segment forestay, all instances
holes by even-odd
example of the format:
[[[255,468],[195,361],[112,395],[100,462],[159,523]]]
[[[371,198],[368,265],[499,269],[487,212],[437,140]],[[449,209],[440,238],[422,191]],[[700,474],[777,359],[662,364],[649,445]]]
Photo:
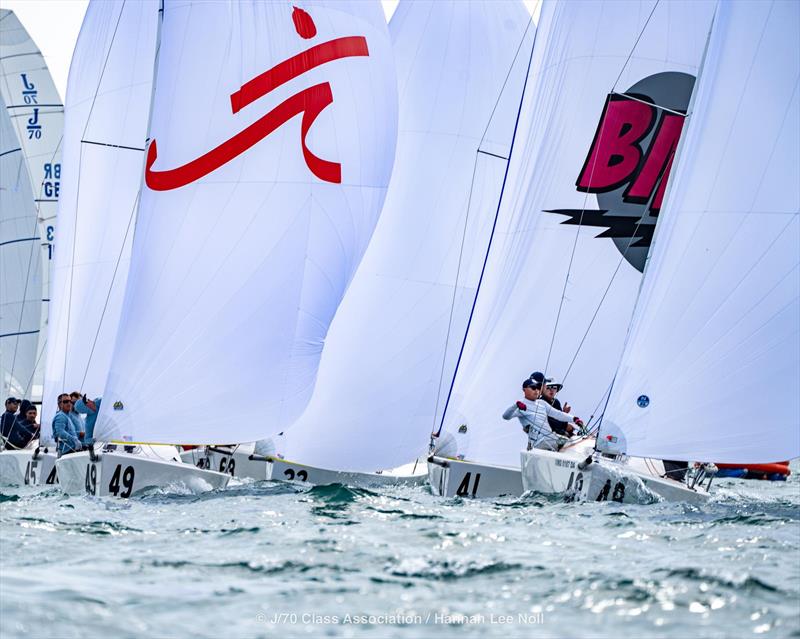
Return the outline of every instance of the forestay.
[[[701,60],[714,8],[709,2],[566,2],[544,3],[518,134],[519,153],[515,152],[498,224],[444,424],[446,433],[467,429],[470,443],[457,452],[471,460],[516,467],[527,440],[518,423],[503,421],[502,412],[522,395],[521,382],[536,369],[565,383],[561,395],[585,421],[600,411],[621,353],[644,263],[697,70]]]
[[[98,437],[153,442],[220,443],[252,441],[284,429],[303,411],[313,388],[320,354],[329,324],[370,238],[383,203],[394,157],[397,123],[397,89],[387,26],[380,4],[358,2],[231,2],[165,2],[143,191],[138,213],[122,319],[98,425]]]
[[[56,410],[57,394],[78,389],[95,398],[103,392],[111,361],[127,277],[138,196],[141,187],[155,57],[159,2],[106,1],[89,4],[71,63],[66,102],[63,173],[59,215],[59,250],[54,258],[53,281],[42,422],[49,425]]]
[[[400,102],[400,119],[397,158],[386,204],[371,244],[334,321],[323,354],[317,388],[307,411],[287,436],[287,457],[327,468],[370,471],[404,465],[425,450],[432,427],[441,409],[440,380],[452,375],[498,199],[534,30],[529,16],[520,2],[436,2],[400,2],[390,25],[397,68]]]
[[[40,268],[40,330],[35,374],[25,382],[24,396],[37,400],[41,398],[48,322],[48,302],[50,298],[49,271],[54,252],[56,217],[60,189],[61,147],[64,119],[62,102],[41,53],[12,10],[0,10],[0,94],[4,101],[25,160],[38,219],[41,251]]]
[[[674,459],[748,463],[799,457],[800,371],[800,272],[800,99],[798,92],[800,73],[800,4],[777,2],[722,3],[717,13],[686,134],[634,318],[631,332],[603,424],[605,433],[625,433],[628,454]]]
[[[36,364],[41,308],[41,272],[40,239],[35,207],[23,154],[3,101],[0,96],[0,218],[0,376],[3,400],[10,395],[25,396]]]

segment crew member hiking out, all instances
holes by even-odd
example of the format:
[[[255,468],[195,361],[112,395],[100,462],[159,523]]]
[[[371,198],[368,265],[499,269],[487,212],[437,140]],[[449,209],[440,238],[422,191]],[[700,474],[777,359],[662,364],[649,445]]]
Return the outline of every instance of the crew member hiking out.
[[[539,449],[557,451],[560,446],[560,437],[551,430],[547,417],[551,417],[568,422],[572,419],[570,415],[554,408],[544,401],[540,399],[541,395],[542,384],[537,380],[529,378],[524,381],[522,387],[525,401],[518,401],[503,412],[503,419],[510,420],[516,416],[528,434],[528,450],[535,448]]]

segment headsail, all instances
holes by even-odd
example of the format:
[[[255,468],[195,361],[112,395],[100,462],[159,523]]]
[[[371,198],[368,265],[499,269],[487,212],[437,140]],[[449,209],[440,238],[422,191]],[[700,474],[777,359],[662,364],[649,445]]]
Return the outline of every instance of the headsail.
[[[36,366],[41,310],[41,256],[39,230],[29,177],[21,148],[3,101],[0,96],[0,367],[0,384],[3,400],[10,395],[18,397],[27,395],[27,388]]]
[[[102,393],[109,370],[127,277],[138,196],[141,187],[154,66],[159,3],[155,0],[134,3],[119,0],[89,4],[72,60],[67,92],[64,143],[64,168],[59,215],[59,250],[53,259],[53,281],[42,422],[49,425],[56,410],[56,395],[78,389],[94,397]]]
[[[400,117],[397,157],[386,204],[372,242],[332,325],[321,362],[319,381],[308,410],[287,436],[287,457],[330,468],[371,471],[398,466],[424,452],[444,401],[439,383],[451,379],[495,214],[535,28],[520,2],[434,2],[400,2],[390,25],[398,74]]]
[[[138,213],[122,320],[98,424],[98,436],[158,442],[215,443],[252,441],[289,426],[303,410],[312,391],[321,350],[331,320],[371,236],[383,202],[393,162],[397,122],[396,80],[385,17],[379,4],[358,2],[224,2],[164,2],[145,181]]]
[[[61,147],[64,119],[62,102],[41,53],[13,11],[0,9],[0,94],[3,98],[26,163],[39,223],[39,231],[42,256],[40,260],[41,276],[40,331],[35,374],[26,382],[25,395],[38,400],[42,393],[44,358],[47,340],[48,304],[50,296],[49,271],[53,256],[61,171]]]
[[[707,2],[646,2],[556,2],[543,5],[518,139],[522,151],[513,158],[505,200],[444,424],[446,432],[468,431],[470,448],[457,451],[472,460],[516,467],[527,438],[517,425],[502,420],[502,411],[521,396],[521,381],[537,369],[564,383],[563,397],[585,421],[602,404],[620,355],[641,277],[640,269],[657,216],[674,149],[705,44],[715,4]]]
[[[626,437],[628,454],[673,459],[743,463],[800,457],[800,359],[800,94],[800,4],[776,1],[720,3],[687,129],[679,153],[674,176],[624,354],[600,434]]]

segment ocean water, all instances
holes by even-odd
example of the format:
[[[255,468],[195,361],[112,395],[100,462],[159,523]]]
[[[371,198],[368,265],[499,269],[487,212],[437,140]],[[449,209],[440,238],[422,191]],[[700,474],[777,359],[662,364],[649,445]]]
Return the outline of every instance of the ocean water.
[[[566,504],[539,496],[481,501],[435,498],[426,487],[359,490],[341,486],[309,487],[279,482],[237,483],[224,492],[197,495],[153,493],[123,501],[64,496],[56,489],[2,488],[0,501],[0,637],[27,637],[381,637],[800,637],[800,469],[793,463],[794,476],[787,483],[717,480],[715,498],[702,508],[682,504],[624,505],[613,503]]]

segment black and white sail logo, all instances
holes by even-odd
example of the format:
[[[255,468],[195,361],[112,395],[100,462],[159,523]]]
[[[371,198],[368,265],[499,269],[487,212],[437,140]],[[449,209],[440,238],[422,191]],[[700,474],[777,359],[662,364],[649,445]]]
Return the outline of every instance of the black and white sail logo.
[[[642,272],[662,202],[695,80],[693,76],[678,72],[663,72],[642,79],[623,94],[613,93],[608,96],[595,135],[576,183],[577,191],[596,194],[598,209],[552,209],[545,212],[569,216],[562,224],[606,228],[595,237],[610,238],[629,263]]]

